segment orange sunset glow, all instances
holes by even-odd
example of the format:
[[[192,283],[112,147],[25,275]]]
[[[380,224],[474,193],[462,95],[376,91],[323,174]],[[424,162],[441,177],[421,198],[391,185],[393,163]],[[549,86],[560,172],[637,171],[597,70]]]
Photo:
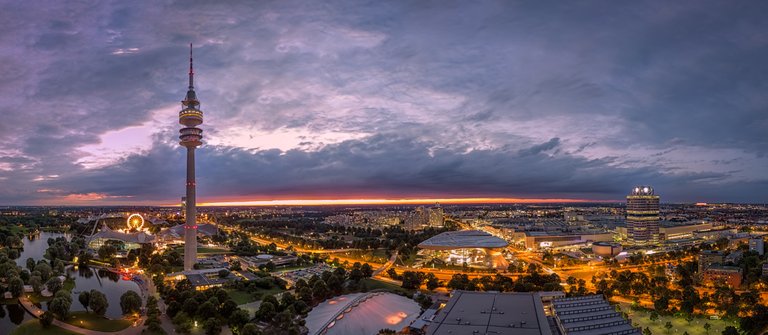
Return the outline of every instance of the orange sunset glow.
[[[476,198],[411,198],[393,199],[379,198],[357,199],[301,199],[267,200],[233,201],[205,202],[197,205],[199,206],[308,206],[343,205],[408,205],[431,204],[437,203],[444,204],[503,204],[525,203],[529,204],[534,203],[576,203],[593,202],[596,200],[580,199],[538,198],[485,198],[480,197]]]

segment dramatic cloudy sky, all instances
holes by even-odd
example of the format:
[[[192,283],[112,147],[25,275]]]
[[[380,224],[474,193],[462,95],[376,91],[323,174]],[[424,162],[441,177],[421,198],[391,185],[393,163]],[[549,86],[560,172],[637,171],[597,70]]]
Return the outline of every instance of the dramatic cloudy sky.
[[[184,190],[184,152],[177,142],[179,102],[185,94],[188,42],[194,42],[198,93],[205,115],[205,144],[198,152],[198,188],[201,201],[266,199],[436,197],[498,197],[620,200],[634,184],[652,184],[666,201],[768,202],[768,3],[719,1],[575,1],[545,2],[483,1],[329,1],[111,1],[1,1],[0,17],[0,204],[176,203]]]

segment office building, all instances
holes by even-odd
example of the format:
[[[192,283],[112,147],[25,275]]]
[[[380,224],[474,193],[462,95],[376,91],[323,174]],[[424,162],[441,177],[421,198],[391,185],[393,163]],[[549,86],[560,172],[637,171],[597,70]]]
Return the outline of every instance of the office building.
[[[653,188],[649,186],[638,186],[633,189],[631,193],[627,197],[626,209],[627,227],[627,236],[629,244],[638,245],[657,245],[659,242],[659,196],[654,194]]]

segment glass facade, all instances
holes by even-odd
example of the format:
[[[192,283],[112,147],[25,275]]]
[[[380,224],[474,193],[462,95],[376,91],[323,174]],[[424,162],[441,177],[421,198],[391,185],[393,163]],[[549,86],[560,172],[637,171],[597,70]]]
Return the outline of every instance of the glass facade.
[[[638,186],[633,189],[631,193],[627,197],[626,211],[627,227],[627,236],[629,243],[637,245],[655,245],[659,243],[659,196],[654,194],[653,188],[646,186]]]

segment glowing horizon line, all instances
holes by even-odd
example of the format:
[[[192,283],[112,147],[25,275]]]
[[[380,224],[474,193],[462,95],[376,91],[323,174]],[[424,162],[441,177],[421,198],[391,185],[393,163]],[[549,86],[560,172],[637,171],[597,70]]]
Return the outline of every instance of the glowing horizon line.
[[[475,198],[413,198],[389,199],[385,198],[363,199],[285,199],[238,201],[230,201],[204,202],[197,205],[201,207],[255,206],[315,206],[338,205],[401,205],[424,204],[438,203],[443,204],[484,204],[507,203],[572,203],[599,202],[599,200],[577,199],[545,198],[488,198],[479,197]]]

